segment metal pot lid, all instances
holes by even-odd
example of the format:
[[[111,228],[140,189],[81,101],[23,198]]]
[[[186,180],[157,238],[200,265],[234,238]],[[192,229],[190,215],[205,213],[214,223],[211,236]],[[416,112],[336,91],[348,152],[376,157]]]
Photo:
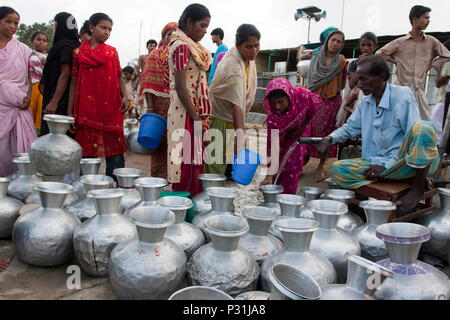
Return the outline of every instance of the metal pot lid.
[[[388,211],[396,210],[396,204],[392,202],[383,200],[367,200],[365,201],[361,201],[359,206],[364,209],[367,209],[384,211],[390,210]]]
[[[298,206],[304,205],[307,203],[307,199],[301,196],[294,195],[288,194],[280,194],[276,196],[276,199],[278,203],[290,205],[300,205]]]
[[[302,232],[312,232],[318,230],[320,225],[318,221],[314,220],[298,218],[286,218],[275,221],[275,225],[277,229],[283,232],[297,233]]]
[[[224,237],[239,237],[246,234],[249,230],[249,226],[246,220],[241,217],[234,216],[228,215],[218,215],[216,216],[211,216],[205,220],[205,226],[209,232],[213,235]]]
[[[44,116],[43,120],[52,122],[57,123],[71,124],[75,122],[75,120],[73,117],[58,115],[53,114],[51,115],[44,115]]]
[[[213,197],[228,198],[235,198],[239,196],[239,195],[238,191],[232,188],[220,187],[211,187],[206,190],[206,191],[208,195]]]
[[[114,175],[118,177],[127,177],[131,178],[138,177],[142,175],[142,171],[137,169],[131,168],[122,168],[118,169],[115,169],[113,172]]]
[[[136,225],[141,227],[148,228],[157,229],[166,228],[174,223],[175,223],[175,214],[169,209],[164,207],[150,206],[148,207],[142,207],[131,210],[129,217],[132,222]]]
[[[175,210],[187,210],[193,207],[193,201],[188,198],[176,196],[167,196],[169,197],[165,197],[161,198],[157,201],[159,205]]]
[[[264,185],[260,187],[260,191],[264,193],[271,194],[280,194],[284,192],[284,188],[282,186],[278,185]]]
[[[395,273],[377,263],[371,261],[356,255],[352,254],[346,253],[346,255],[349,261],[351,261],[356,264],[361,266],[368,270],[378,273],[385,276],[386,277],[393,278]]]
[[[149,187],[164,187],[168,185],[168,183],[166,179],[158,178],[140,178],[135,181],[135,186],[139,186],[144,188]]]
[[[227,179],[225,175],[215,174],[200,174],[198,177],[199,180],[210,181],[226,181]]]
[[[431,238],[430,231],[427,227],[418,224],[410,223],[389,223],[378,226],[376,230],[376,236],[380,239],[384,241],[389,243],[404,244],[413,244],[422,243],[427,241]]]
[[[100,190],[93,190],[88,192],[87,195],[88,198],[101,199],[110,199],[115,198],[122,197],[126,194],[120,189],[102,189]]]
[[[347,213],[348,213],[348,206],[345,204],[341,202],[333,200],[324,200],[320,199],[322,200],[314,200],[310,201],[307,205],[307,207],[311,212],[326,215],[343,215]]]
[[[355,193],[353,191],[340,189],[327,189],[329,190],[325,190],[323,195],[326,197],[338,200],[349,200],[354,198],[355,197]]]
[[[37,183],[34,187],[34,190],[39,192],[43,192],[57,194],[69,194],[73,192],[73,187],[70,185],[64,183],[54,182],[39,182],[41,183]]]
[[[280,212],[271,208],[259,206],[247,206],[243,208],[242,213],[246,218],[261,221],[272,221],[276,219],[276,217],[280,215]]]

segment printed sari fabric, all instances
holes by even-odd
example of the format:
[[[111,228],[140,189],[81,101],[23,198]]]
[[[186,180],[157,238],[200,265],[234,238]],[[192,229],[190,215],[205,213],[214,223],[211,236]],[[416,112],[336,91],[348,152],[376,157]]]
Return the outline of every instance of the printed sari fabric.
[[[30,64],[29,64],[32,81],[32,92],[30,106],[30,110],[32,114],[36,129],[40,129],[41,125],[42,115],[42,107],[43,97],[39,90],[39,83],[42,77],[44,67],[46,60],[47,56],[34,50],[30,58]]]
[[[421,121],[414,124],[406,135],[398,152],[398,161],[391,167],[387,169],[379,176],[384,179],[395,180],[402,180],[415,177],[416,169],[429,167],[428,175],[432,175],[437,170],[439,163],[438,149],[436,139],[436,134],[432,122]],[[371,164],[369,160],[363,159],[348,159],[340,161],[334,163],[332,170],[332,178],[341,188],[348,189],[357,189],[376,182],[375,180],[367,180],[364,176],[364,172]]]
[[[30,48],[13,38],[0,51],[0,149],[1,156],[0,167],[0,176],[7,176],[17,171],[17,166],[12,162],[14,154],[28,152],[31,144],[37,137],[31,113],[29,109],[23,110],[18,109],[23,105],[23,101],[27,96],[30,84],[28,80],[28,74],[29,58],[32,52]]]
[[[168,157],[167,161],[168,173],[168,181],[173,184],[177,184],[184,180],[183,175],[187,175],[187,179],[198,180],[197,176],[191,176],[197,172],[192,169],[186,170],[192,166],[199,166],[203,171],[203,152],[202,133],[196,136],[197,143],[194,143],[194,135],[184,135],[182,132],[186,127],[187,118],[188,114],[185,107],[176,93],[175,82],[175,71],[186,70],[186,86],[193,105],[202,119],[201,129],[204,131],[209,127],[209,117],[212,113],[212,109],[208,96],[208,90],[206,72],[209,68],[212,62],[211,54],[200,44],[187,37],[180,29],[172,34],[169,52],[170,84],[170,106],[168,112],[167,135],[168,133]],[[195,195],[196,190],[183,190],[191,192],[191,196]],[[192,152],[188,152],[192,148]]]
[[[115,48],[103,43],[94,48],[90,47],[89,41],[85,41],[80,47],[74,50],[72,66],[72,77],[78,77],[73,114],[76,120],[76,132],[75,139],[82,147],[84,157],[109,157],[125,153],[126,149],[123,128],[124,116],[120,110],[121,98],[119,83],[119,78],[122,74],[118,54]]]
[[[267,119],[268,137],[267,148],[269,158],[271,155],[272,146],[271,136],[274,129],[279,130],[279,164],[281,164],[291,146],[297,141],[299,137],[309,137],[311,134],[311,125],[307,123],[314,115],[318,109],[323,108],[323,102],[320,96],[300,87],[294,88],[287,79],[275,79],[269,83],[264,101],[264,107],[268,115]],[[303,160],[307,152],[307,145],[297,145],[287,161],[278,181],[278,184],[284,186],[284,192],[288,194],[296,194],[298,183],[303,166]],[[289,97],[290,105],[288,111],[283,114],[270,105],[269,94],[276,90],[281,90]],[[297,131],[305,128],[301,135],[288,139],[285,134],[292,130]]]

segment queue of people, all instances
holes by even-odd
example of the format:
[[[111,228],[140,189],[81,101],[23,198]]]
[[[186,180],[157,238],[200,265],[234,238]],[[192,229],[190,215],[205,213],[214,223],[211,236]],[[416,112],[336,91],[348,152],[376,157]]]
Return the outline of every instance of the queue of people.
[[[78,32],[75,19],[70,13],[62,12],[55,16],[54,43],[46,57],[45,53],[47,36],[41,33],[33,34],[34,51],[14,38],[21,16],[12,8],[0,6],[0,118],[5,125],[0,128],[0,176],[7,176],[16,170],[12,160],[14,153],[27,152],[38,131],[41,136],[49,131],[42,119],[44,114],[58,114],[72,116],[76,121],[69,133],[82,147],[84,157],[102,157],[106,159],[106,174],[112,177],[114,169],[124,167],[126,147],[123,130],[124,116],[132,116],[132,109],[145,107],[145,113],[155,113],[167,119],[167,132],[151,160],[151,176],[168,179],[174,191],[189,191],[192,197],[203,190],[198,175],[202,173],[217,173],[230,177],[233,155],[245,147],[245,118],[254,103],[257,86],[257,70],[255,61],[260,49],[261,34],[253,24],[243,24],[237,28],[234,46],[229,49],[223,42],[225,33],[219,28],[211,32],[212,40],[218,47],[214,57],[200,42],[206,34],[211,21],[211,13],[203,4],[191,4],[183,12],[178,22],[169,22],[162,30],[159,45],[154,39],[147,43],[148,54],[139,57],[138,70],[130,67],[121,68],[117,50],[106,43],[113,29],[113,20],[104,13],[94,13]],[[321,46],[304,59],[312,59],[306,88],[295,87],[285,79],[276,79],[269,83],[264,101],[264,108],[267,114],[268,142],[268,156],[272,154],[271,130],[279,132],[279,163],[299,137],[323,137],[320,146],[298,145],[287,161],[279,180],[286,193],[295,194],[303,167],[311,157],[320,159],[315,176],[317,183],[326,179],[324,167],[328,159],[337,157],[337,144],[359,135],[362,139],[362,158],[338,162],[333,166],[332,179],[343,188],[354,189],[381,179],[411,180],[422,187],[412,190],[403,200],[403,210],[412,210],[427,184],[427,177],[436,169],[438,158],[435,126],[430,121],[430,109],[424,97],[424,78],[432,65],[441,75],[438,79],[440,88],[448,85],[450,52],[441,42],[423,32],[429,24],[431,9],[415,5],[410,12],[411,32],[376,51],[379,43],[374,33],[366,32],[360,38],[360,57],[349,65],[342,52],[345,41],[345,33],[331,26],[321,33]],[[386,61],[396,63],[397,69],[394,85],[389,84],[390,71]],[[263,184],[272,184],[275,176],[269,175]],[[348,80],[350,92],[341,97]],[[442,114],[448,110],[448,92]],[[133,93],[138,93],[135,107]],[[232,137],[226,135],[230,130],[235,133]]]

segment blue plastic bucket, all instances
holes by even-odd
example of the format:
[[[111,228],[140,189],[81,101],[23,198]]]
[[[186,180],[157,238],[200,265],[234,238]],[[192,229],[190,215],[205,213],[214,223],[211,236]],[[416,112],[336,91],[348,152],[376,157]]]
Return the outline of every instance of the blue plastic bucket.
[[[240,150],[239,157],[235,155],[232,167],[233,167],[233,172],[232,179],[236,182],[242,185],[249,185],[253,179],[253,178],[258,167],[261,162],[262,157],[258,153],[248,150]]]
[[[163,117],[156,114],[146,114],[141,117],[140,122],[141,122],[140,129],[138,137],[138,143],[142,146],[146,148],[152,149],[156,149],[159,147],[162,137],[163,137],[167,127],[167,121]]]

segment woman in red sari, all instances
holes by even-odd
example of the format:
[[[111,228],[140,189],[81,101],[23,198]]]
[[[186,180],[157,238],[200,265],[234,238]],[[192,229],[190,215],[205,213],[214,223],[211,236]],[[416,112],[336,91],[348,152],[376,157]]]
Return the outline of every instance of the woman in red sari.
[[[169,71],[169,44],[172,33],[178,29],[178,23],[174,22],[170,22],[164,28],[161,33],[162,39],[158,49],[153,50],[149,55],[142,74],[140,82],[140,89],[138,103],[139,107],[144,103],[144,97],[147,104],[147,113],[151,113],[158,114],[167,120],[168,111],[170,104]],[[151,176],[167,179],[167,137],[165,134],[162,139],[159,147],[152,156],[151,161]]]
[[[115,178],[113,174],[114,169],[125,167],[124,155],[126,148],[123,130],[124,113],[129,109],[125,85],[121,76],[122,72],[117,51],[114,47],[105,44],[109,37],[112,29],[112,20],[105,14],[96,12],[90,19],[91,39],[84,41],[80,47],[74,50],[72,66],[72,77],[69,98],[69,115],[73,115],[76,121],[75,132],[75,140],[81,145],[83,152],[83,157],[106,157],[106,175]]]

